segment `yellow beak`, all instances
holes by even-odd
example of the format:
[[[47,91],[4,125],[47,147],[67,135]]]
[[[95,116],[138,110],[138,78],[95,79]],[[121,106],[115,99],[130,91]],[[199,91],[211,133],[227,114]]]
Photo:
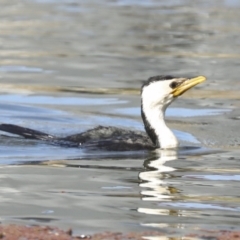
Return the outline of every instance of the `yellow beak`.
[[[199,76],[191,79],[188,79],[178,86],[172,91],[173,96],[176,97],[180,96],[181,95],[188,90],[193,87],[205,81],[207,79],[203,76]]]

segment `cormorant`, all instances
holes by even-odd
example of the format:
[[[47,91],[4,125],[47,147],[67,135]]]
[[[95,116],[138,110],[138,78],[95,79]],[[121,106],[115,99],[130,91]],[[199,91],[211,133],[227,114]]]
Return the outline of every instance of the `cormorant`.
[[[167,126],[165,122],[165,112],[168,106],[179,96],[196,85],[201,83],[207,79],[203,76],[199,76],[194,78],[190,78],[167,76],[155,76],[149,78],[143,85],[141,89],[141,114],[146,132],[128,130],[110,126],[99,126],[81,133],[64,137],[58,137],[35,130],[11,124],[0,124],[0,130],[6,132],[22,136],[28,139],[32,139],[41,140],[51,144],[69,147],[76,147],[107,150],[114,151],[152,150],[158,148],[166,149],[171,148],[177,148],[179,144],[177,139],[171,130]]]

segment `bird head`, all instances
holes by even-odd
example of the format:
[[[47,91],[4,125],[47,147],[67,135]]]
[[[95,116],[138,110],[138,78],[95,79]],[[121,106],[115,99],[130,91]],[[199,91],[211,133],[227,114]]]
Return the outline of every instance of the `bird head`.
[[[185,78],[179,77],[179,78],[171,76],[157,76],[149,78],[147,82],[143,84],[142,89],[142,107],[147,108],[161,108],[165,111],[169,104],[170,104],[179,96],[186,92],[186,91],[199,84],[206,80],[205,76],[200,76],[192,78]]]

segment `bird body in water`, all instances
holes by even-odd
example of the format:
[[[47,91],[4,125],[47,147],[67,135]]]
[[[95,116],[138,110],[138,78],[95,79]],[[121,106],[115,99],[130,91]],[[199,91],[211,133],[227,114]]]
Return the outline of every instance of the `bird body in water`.
[[[165,112],[168,106],[179,96],[196,85],[206,80],[206,78],[202,76],[191,78],[178,78],[170,76],[156,76],[148,79],[148,81],[143,84],[141,91],[141,114],[146,132],[128,130],[110,126],[99,126],[81,133],[64,137],[57,137],[46,133],[31,129],[11,124],[0,124],[0,130],[6,132],[18,135],[28,139],[42,140],[51,144],[68,147],[84,147],[90,149],[98,149],[114,151],[125,151],[148,150],[152,150],[158,148],[168,149],[169,148],[177,148],[179,144],[177,139],[171,130],[167,126],[165,120]]]

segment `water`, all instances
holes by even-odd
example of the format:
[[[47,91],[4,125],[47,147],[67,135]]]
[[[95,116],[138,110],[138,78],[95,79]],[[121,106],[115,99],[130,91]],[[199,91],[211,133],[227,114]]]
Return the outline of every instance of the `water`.
[[[160,230],[170,235],[181,236],[201,230],[224,229],[239,229],[239,213],[240,209],[239,194],[240,169],[239,160],[239,115],[239,57],[239,3],[235,1],[191,1],[185,0],[173,1],[134,1],[128,0],[104,1],[73,1],[28,0],[22,1],[1,1],[0,46],[0,93],[0,122],[19,124],[60,136],[64,136],[79,132],[98,125],[109,125],[134,129],[143,129],[140,117],[139,89],[143,81],[149,77],[158,74],[172,74],[184,76],[205,75],[208,80],[180,98],[169,108],[167,114],[168,122],[181,142],[182,146],[192,146],[175,151],[115,153],[99,152],[87,152],[83,149],[63,148],[48,145],[41,142],[6,136],[0,138],[0,214],[2,223],[45,224],[66,228],[72,227],[75,233],[84,234],[108,230],[127,232],[131,231]]]

